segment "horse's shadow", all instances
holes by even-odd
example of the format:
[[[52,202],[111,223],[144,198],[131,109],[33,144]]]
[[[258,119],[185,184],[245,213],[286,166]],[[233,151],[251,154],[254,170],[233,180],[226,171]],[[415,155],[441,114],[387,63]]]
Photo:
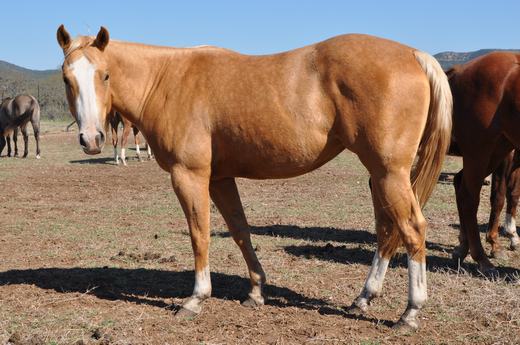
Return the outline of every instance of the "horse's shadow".
[[[99,158],[92,158],[76,160],[70,160],[69,163],[74,164],[101,164],[116,165],[113,158],[111,157],[103,157]]]
[[[372,262],[374,251],[364,248],[363,244],[375,244],[377,240],[375,234],[364,230],[311,227],[301,227],[290,225],[276,225],[272,226],[251,226],[251,232],[256,235],[285,237],[314,242],[329,242],[327,244],[293,245],[285,246],[284,249],[288,254],[300,257],[317,259],[345,264],[360,264],[369,266]],[[431,254],[427,256],[427,269],[432,272],[443,271],[455,273],[459,272],[460,266],[451,258],[452,246],[426,241],[427,253],[435,251],[451,254],[447,257]],[[504,266],[496,267],[501,275],[509,281],[514,281],[513,277],[520,277],[520,270],[512,267]],[[472,262],[465,262],[463,266],[465,271],[475,276],[482,277],[477,264]],[[392,267],[402,266],[407,268],[407,260],[406,255],[396,255],[391,262]],[[359,246],[350,248],[345,245],[334,245],[330,242],[351,243],[361,244]],[[228,236],[227,233],[219,233],[219,236]]]
[[[102,299],[127,301],[138,304],[144,304],[162,308],[175,308],[179,306],[167,304],[164,300],[170,298],[185,298],[191,295],[194,275],[193,271],[171,271],[152,269],[135,269],[100,267],[94,268],[47,268],[15,270],[0,272],[0,286],[20,284],[37,285],[39,288],[53,290],[60,293],[74,292],[87,293]],[[290,289],[266,283],[264,290],[268,297],[266,304],[281,307],[296,307],[309,310],[316,310],[323,314],[343,315],[345,312],[321,299],[306,297]],[[249,279],[222,273],[211,273],[212,285],[212,297],[227,300],[245,300],[249,286]]]

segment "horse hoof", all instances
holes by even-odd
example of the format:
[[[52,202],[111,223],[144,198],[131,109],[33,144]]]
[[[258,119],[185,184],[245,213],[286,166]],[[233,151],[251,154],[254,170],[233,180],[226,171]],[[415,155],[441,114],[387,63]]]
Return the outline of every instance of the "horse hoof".
[[[410,320],[405,320],[401,318],[392,328],[393,330],[402,334],[405,333],[413,333],[417,331],[419,327],[419,323],[416,319]]]
[[[353,303],[353,304],[345,309],[345,312],[351,315],[358,316],[362,316],[366,314],[368,310],[368,308],[363,308]]]
[[[195,318],[198,314],[198,313],[189,309],[182,307],[175,313],[175,318],[180,319],[191,319]]]
[[[40,159],[42,157],[39,155],[40,154],[36,155],[36,159]]]
[[[452,259],[455,265],[457,265],[457,266],[463,263],[467,255],[467,251],[465,251],[458,246],[453,250],[452,255]]]
[[[246,307],[252,308],[256,308],[264,305],[264,301],[255,299],[250,296],[244,301],[241,304]]]
[[[480,272],[487,278],[492,279],[496,279],[500,277],[499,271],[494,267],[492,266],[493,267],[482,268],[481,266]]]
[[[503,260],[507,259],[507,254],[502,250],[494,250],[496,251],[492,251],[490,254],[491,257],[496,259]]]

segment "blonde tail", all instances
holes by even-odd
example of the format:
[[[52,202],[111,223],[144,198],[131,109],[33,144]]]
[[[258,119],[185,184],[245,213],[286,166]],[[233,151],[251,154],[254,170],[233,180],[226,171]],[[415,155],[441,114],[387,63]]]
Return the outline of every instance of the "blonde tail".
[[[452,123],[452,96],[448,80],[440,65],[435,58],[428,54],[420,51],[415,51],[414,54],[418,62],[424,71],[429,81],[431,93],[430,105],[425,129],[418,150],[418,158],[414,169],[411,175],[412,186],[419,202],[422,208],[425,205],[433,190],[437,182],[444,160],[446,154],[450,144]]]

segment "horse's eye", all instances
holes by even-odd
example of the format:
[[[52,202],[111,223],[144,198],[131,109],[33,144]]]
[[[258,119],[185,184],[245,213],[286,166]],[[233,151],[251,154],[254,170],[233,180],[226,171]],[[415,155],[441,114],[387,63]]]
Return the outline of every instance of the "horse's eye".
[[[109,79],[109,74],[107,74],[109,73],[105,74],[104,81],[108,81]]]

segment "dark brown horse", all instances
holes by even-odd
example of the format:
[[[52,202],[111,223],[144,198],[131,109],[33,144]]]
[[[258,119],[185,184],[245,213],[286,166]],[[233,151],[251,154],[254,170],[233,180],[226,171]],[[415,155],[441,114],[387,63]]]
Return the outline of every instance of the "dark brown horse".
[[[517,232],[516,225],[516,216],[518,203],[520,195],[520,150],[515,150],[510,153],[493,174],[490,200],[491,204],[491,210],[486,239],[492,246],[491,255],[493,257],[501,258],[505,256],[498,242],[498,234],[500,219],[500,215],[506,200],[507,200],[506,214],[504,228],[504,233],[510,240],[510,249],[515,251],[520,245],[520,239]]]
[[[480,192],[484,178],[495,170],[504,159],[515,147],[520,149],[520,55],[506,52],[494,52],[476,59],[464,65],[454,67],[447,72],[454,99],[453,134],[463,159],[463,169],[456,175],[454,182],[461,227],[459,239],[460,245],[453,251],[454,258],[462,262],[470,251],[472,257],[479,265],[481,272],[494,275],[495,270],[485,253],[480,240],[477,218],[477,211],[480,199]]]
[[[80,37],[73,40],[62,25],[56,35],[65,57],[62,69],[70,110],[80,125],[79,142],[85,153],[100,154],[105,141],[103,126],[107,112],[113,107],[139,128],[154,152],[157,163],[170,174],[172,185],[185,214],[189,226],[195,262],[195,282],[192,296],[184,303],[177,316],[194,316],[201,311],[203,301],[211,295],[209,260],[210,225],[210,197],[223,216],[236,243],[240,248],[249,269],[251,289],[244,305],[255,306],[264,304],[263,288],[267,279],[251,243],[250,232],[235,181],[236,176],[258,179],[293,177],[312,171],[329,161],[345,149],[355,152],[370,173],[378,243],[378,247],[363,290],[355,300],[351,310],[366,312],[372,299],[380,294],[389,260],[402,243],[407,248],[409,281],[408,307],[398,323],[399,327],[418,328],[418,314],[427,299],[425,251],[426,222],[421,210],[436,183],[450,139],[452,100],[447,78],[436,60],[430,55],[395,42],[366,35],[344,35],[288,52],[264,56],[250,56],[215,47],[169,48],[109,40],[109,32],[103,27],[96,37]]]
[[[17,139],[18,129],[20,127],[24,140],[24,159],[28,154],[28,142],[27,123],[31,122],[36,142],[36,158],[40,159],[40,145],[39,141],[40,125],[40,107],[37,100],[33,96],[27,95],[19,95],[13,98],[5,98],[0,105],[0,155],[3,150],[7,141],[8,151],[8,157],[12,154],[10,136],[12,132],[15,149],[14,156],[18,155]]]

